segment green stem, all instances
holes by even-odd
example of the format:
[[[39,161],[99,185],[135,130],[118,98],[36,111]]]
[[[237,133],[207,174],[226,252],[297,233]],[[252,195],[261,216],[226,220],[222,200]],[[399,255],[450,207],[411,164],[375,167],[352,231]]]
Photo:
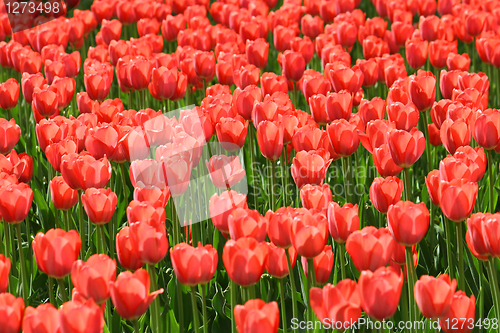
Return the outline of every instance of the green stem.
[[[348,162],[348,158],[347,157],[343,157],[341,158],[342,166],[344,183],[344,187],[345,195],[346,202],[351,202],[350,194],[350,179],[349,175],[350,175]]]
[[[248,134],[250,138],[250,148],[249,146],[250,152],[250,164],[251,162],[250,168],[253,170],[255,160],[254,151],[254,128],[253,124],[250,124]],[[253,208],[258,210],[258,200],[255,196],[253,172],[252,173],[251,172],[252,176],[248,181],[249,181],[249,186],[251,191],[251,195],[253,199]]]
[[[286,146],[284,146],[282,156],[284,169],[282,175],[283,179],[284,189],[283,194],[284,192],[283,202],[283,206],[285,207],[287,206],[287,202],[288,178],[288,167],[287,150]]]
[[[493,170],[494,164],[492,160],[492,157],[491,150],[486,150],[487,154],[488,173],[489,175],[489,211],[490,213],[494,213],[495,209],[495,203],[493,199],[494,187]]]
[[[134,330],[134,333],[140,333],[140,330],[138,320],[136,320],[132,321],[132,322]]]
[[[57,279],[57,280],[61,294],[62,299],[63,303],[67,302],[68,301],[68,297],[66,291],[63,279]]]
[[[415,307],[414,306],[414,284],[415,282],[412,269],[413,265],[413,255],[411,247],[405,247],[406,261],[406,267],[408,283],[408,304],[409,310],[410,322],[414,322],[416,315],[414,311]],[[414,332],[413,328],[410,328],[410,332]]]
[[[104,229],[104,225],[100,224],[102,225],[97,225],[98,230],[99,232],[99,236],[101,244],[101,250],[104,255],[106,251],[106,238]]]
[[[82,191],[80,191],[79,196],[79,202],[78,206],[79,214],[79,230],[82,243],[80,256],[83,261],[85,258],[85,251],[86,245],[85,247],[86,241],[86,234],[84,220],[83,210],[83,206],[81,197],[82,195]]]
[[[234,311],[236,304],[236,293],[239,292],[235,289],[237,289],[235,282],[231,280],[230,283],[230,292],[231,312],[231,332],[233,333],[237,333],[235,316],[234,315]]]
[[[452,256],[451,232],[450,225],[450,221],[448,218],[444,217],[445,228],[445,232],[447,247],[447,253],[448,269],[448,273],[451,279],[453,279],[455,274],[455,270],[453,265]]]
[[[423,122],[424,131],[426,142],[425,150],[426,156],[426,173],[428,173],[430,168],[431,169],[432,169],[430,151],[430,141],[428,129],[428,125],[427,112],[422,112],[421,115]]]
[[[196,297],[195,292],[196,294],[196,290],[194,286],[192,286],[191,289],[191,299],[192,303],[193,319],[194,319],[193,324],[195,333],[199,333],[200,332],[199,327],[199,322],[197,304]]]
[[[286,315],[285,296],[285,286],[284,279],[279,279],[280,289],[281,312],[282,316],[282,328],[284,333],[288,332],[287,331],[287,319]]]
[[[471,61],[470,68],[470,72],[473,73],[474,71],[474,53],[475,39],[475,37],[471,43],[469,43],[469,53]]]
[[[26,271],[26,266],[24,254],[23,249],[23,245],[20,223],[16,223],[16,227],[18,242],[20,264],[22,284],[23,288],[23,298],[26,305],[28,304],[29,290]]]
[[[157,313],[158,299],[155,299],[151,304],[150,310],[150,314],[152,330],[153,333],[159,333],[158,326],[159,318],[157,317]],[[151,290],[156,292],[157,288],[156,277],[156,273],[154,265],[148,264],[147,266],[147,270],[150,276]]]
[[[208,322],[207,311],[206,298],[205,285],[201,285],[199,286],[202,299],[202,305],[203,325],[203,331],[204,333],[208,333]]]
[[[276,199],[274,195],[275,179],[275,173],[276,165],[276,161],[270,161],[271,165],[271,170],[272,174],[270,178],[270,194],[271,204],[270,202],[271,210],[274,212],[276,209]]]
[[[409,168],[404,168],[403,170],[403,174],[404,192],[404,200],[409,201],[411,197],[411,185],[409,173]]]
[[[48,285],[49,297],[50,303],[56,307],[57,307],[57,303],[56,305],[53,289],[53,278],[49,276],[48,279]]]
[[[290,283],[291,283],[292,306],[292,310],[293,318],[298,318],[297,295],[296,297],[297,292],[296,288],[294,275],[293,270],[291,263],[289,251],[287,249],[286,251],[286,255],[289,274]],[[294,328],[293,331],[294,333],[298,333],[298,328]]]
[[[314,314],[311,306],[310,299],[310,290],[311,288],[316,286],[316,281],[315,277],[314,264],[313,259],[309,258],[307,260],[307,277],[306,281],[307,286],[306,291],[307,304],[308,320],[313,321],[314,321]]]
[[[464,265],[464,253],[463,248],[464,250],[463,241],[464,237],[463,236],[463,232],[462,223],[455,223],[456,225],[457,235],[458,258],[459,273],[458,280],[458,289],[465,291],[466,285],[465,287]]]
[[[340,267],[341,273],[341,278],[343,281],[346,277],[345,266],[345,243],[341,243],[338,248],[339,248]]]
[[[184,309],[183,302],[183,296],[182,287],[181,283],[177,280],[176,281],[176,289],[178,301],[179,319],[179,330],[181,333],[184,332],[184,318],[183,307]]]
[[[500,318],[500,294],[498,288],[498,283],[495,271],[496,267],[495,269],[494,257],[490,257],[488,261],[488,265],[487,266],[490,283],[491,291],[493,295],[493,298],[494,306],[496,314],[496,318]]]
[[[68,211],[62,211],[63,216],[64,224],[65,231],[69,231],[70,230],[69,221]]]

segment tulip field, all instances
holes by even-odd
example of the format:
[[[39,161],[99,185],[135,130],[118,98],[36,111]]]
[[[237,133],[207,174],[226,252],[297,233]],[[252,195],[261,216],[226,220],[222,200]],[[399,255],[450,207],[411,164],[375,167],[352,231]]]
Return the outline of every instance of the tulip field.
[[[375,332],[434,333],[500,332],[500,0],[81,0],[0,0],[0,333],[292,333]]]

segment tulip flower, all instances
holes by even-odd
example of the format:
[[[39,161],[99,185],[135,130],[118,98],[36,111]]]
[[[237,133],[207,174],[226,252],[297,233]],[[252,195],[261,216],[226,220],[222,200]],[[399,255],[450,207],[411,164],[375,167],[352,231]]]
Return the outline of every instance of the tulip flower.
[[[360,271],[369,270],[374,271],[381,267],[386,266],[391,257],[395,242],[390,232],[387,228],[376,229],[375,227],[370,226],[353,232],[347,239],[345,247],[347,251],[350,255],[356,268]]]
[[[248,300],[244,305],[237,305],[234,310],[234,316],[239,333],[248,333],[258,331],[263,332],[276,333],[278,332],[280,319],[278,306],[276,302],[266,303],[260,299]]]
[[[457,323],[457,328],[459,327],[463,329],[459,330],[464,333],[468,333],[472,331],[474,325],[469,325],[469,323],[475,322],[475,298],[472,294],[469,298],[463,291],[459,290],[454,294],[449,311],[439,320],[439,324],[441,328],[445,333],[450,333],[455,332],[458,330],[450,324],[453,323]]]
[[[266,238],[268,226],[268,219],[262,216],[258,211],[245,208],[237,208],[232,210],[228,217],[228,222],[229,233],[232,239],[236,240],[243,237],[250,237],[255,238],[258,242],[263,242]]]
[[[247,208],[246,195],[237,192],[232,190],[227,191],[223,191],[221,195],[214,194],[210,199],[209,204],[209,208],[212,222],[217,229],[224,234],[229,234],[228,218],[232,211],[237,208]]]
[[[0,296],[0,324],[4,332],[14,333],[20,331],[21,329],[23,318],[23,314],[25,309],[25,305],[22,298],[17,298],[11,294],[7,293],[2,293]]]
[[[333,239],[338,243],[342,244],[346,242],[349,236],[355,231],[359,229],[360,224],[360,220],[358,214],[358,204],[353,205],[350,203],[346,203],[342,207],[335,202],[331,202],[328,206],[328,222],[330,233]]]
[[[253,238],[248,237],[244,237],[237,240],[231,240],[227,241],[224,247],[222,258],[225,267],[230,279],[240,286],[247,287],[251,286],[258,282],[265,269],[265,264],[267,260],[268,252],[268,247],[266,243],[260,243]]]
[[[396,164],[391,155],[387,144],[383,144],[378,148],[374,148],[372,157],[374,164],[378,172],[382,177],[396,176],[404,169]]]
[[[330,120],[340,119],[344,119],[348,120],[351,116],[353,105],[353,99],[352,95],[347,91],[340,91],[336,93],[328,93],[326,99],[326,109],[328,116]]]
[[[274,278],[282,279],[288,275],[289,275],[288,261],[287,257],[291,258],[290,259],[291,265],[292,270],[295,266],[297,255],[295,250],[292,246],[288,250],[278,247],[272,243],[268,243],[269,252],[266,264],[266,269]]]
[[[293,82],[299,81],[303,74],[305,69],[306,63],[304,58],[300,52],[285,51],[282,58],[282,65],[283,75],[289,80]]]
[[[317,285],[322,285],[326,283],[329,279],[333,268],[334,263],[334,259],[331,245],[326,245],[324,249],[320,254],[313,258],[313,262],[314,270],[315,281]],[[307,258],[303,257],[301,259],[302,266],[305,273],[306,279],[308,276],[308,262]]]
[[[373,272],[368,270],[362,272],[358,284],[361,301],[361,306],[367,315],[376,320],[384,320],[393,316],[398,306],[401,294],[403,283],[403,276],[397,273],[395,269],[391,267],[381,267]]]
[[[275,122],[265,121],[261,121],[257,127],[257,141],[262,154],[266,158],[273,162],[277,160],[281,156],[283,148],[283,135],[284,129],[283,124]]]
[[[348,279],[343,279],[334,286],[330,284],[325,285],[322,289],[314,287],[310,289],[310,298],[311,306],[319,320],[326,324],[333,324],[335,328],[348,329],[352,323],[356,323],[362,314],[361,303],[361,299],[358,287],[355,281]]]
[[[457,179],[449,182],[443,180],[440,182],[438,194],[440,206],[445,216],[452,221],[456,222],[460,222],[469,217],[476,202],[478,191],[478,184],[465,179]]]
[[[100,332],[103,330],[104,320],[101,309],[91,298],[83,303],[72,301],[64,303],[60,309],[60,317],[61,333],[79,333]],[[78,320],[74,319],[78,318]]]
[[[396,177],[386,177],[388,178],[377,177],[373,181],[370,187],[369,194],[370,199],[375,208],[382,214],[386,214],[390,206],[397,203],[401,198],[403,190],[403,184],[402,180]]]
[[[163,287],[150,293],[150,277],[147,271],[143,269],[139,269],[135,273],[127,272],[120,273],[115,281],[110,281],[110,292],[111,298],[116,310],[122,318],[133,321],[137,320],[146,312],[148,308],[158,295],[162,294],[164,290]]]
[[[390,155],[397,166],[404,168],[409,168],[418,160],[423,153],[425,148],[425,138],[422,132],[420,132],[417,128],[413,128],[410,132],[399,130],[394,130],[389,133],[387,141]]]
[[[8,120],[1,118],[0,121],[0,153],[5,154],[9,153],[14,147],[20,139],[21,132],[21,128],[17,125],[14,119]]]
[[[269,45],[265,39],[260,38],[254,41],[248,40],[246,43],[246,55],[249,63],[254,65],[258,68],[265,68],[268,61]]]
[[[135,187],[133,195],[135,201],[143,202],[147,202],[156,207],[165,207],[170,199],[170,192],[168,188],[161,189],[157,187],[153,186],[151,187]]]
[[[130,231],[129,227],[125,227],[120,230],[116,236],[116,249],[118,260],[121,266],[128,270],[135,271],[142,267],[145,263],[141,262],[137,252],[135,252],[133,247],[132,240],[130,236]]]
[[[106,255],[102,254],[94,254],[86,262],[79,260],[74,263],[71,272],[71,279],[75,287],[86,299],[93,299],[97,304],[101,304],[109,298],[110,294],[110,288],[109,283],[115,280],[116,274],[116,261],[111,259]]]
[[[396,102],[391,104],[387,108],[388,120],[394,123],[396,129],[401,130],[409,131],[418,125],[419,117],[419,112],[416,107],[412,102],[404,106],[401,102]]]
[[[117,201],[117,197],[115,193],[109,188],[105,189],[88,188],[82,196],[81,199],[86,213],[92,223],[99,225],[104,224],[110,221],[113,215],[116,208]]]
[[[97,160],[87,153],[83,153],[79,155],[75,153],[66,155],[61,158],[61,173],[64,180],[70,187],[76,190],[85,190],[92,187],[99,188],[103,188],[108,182],[111,176],[112,168],[106,157]]]
[[[337,153],[342,157],[347,157],[353,154],[357,149],[359,145],[359,137],[355,125],[349,123],[344,119],[340,119],[332,122],[327,128],[328,136],[332,145]]]
[[[329,153],[324,151],[322,148],[317,150],[305,151],[301,151],[297,153],[292,162],[291,171],[292,176],[298,188],[300,188],[306,184],[319,185],[323,184],[327,169],[332,161],[329,157]]]
[[[329,184],[318,185],[314,185],[306,184],[300,190],[300,196],[303,207],[307,209],[317,209],[321,211],[326,215],[327,209],[329,205],[332,201],[332,194]]]
[[[390,206],[387,212],[387,218],[389,230],[397,242],[408,247],[412,246],[420,242],[425,236],[429,227],[430,219],[430,214],[424,202],[417,204],[410,201],[400,201]]]
[[[454,154],[457,148],[464,146],[469,146],[471,139],[471,135],[468,124],[464,120],[460,119],[453,121],[451,119],[447,119],[442,123],[440,131],[440,135],[441,141],[450,154]]]
[[[245,177],[245,170],[241,168],[240,160],[239,156],[228,157],[224,155],[213,155],[209,161],[205,161],[206,166],[209,172],[210,179],[215,186],[220,189],[229,189],[234,186]]]
[[[207,284],[213,277],[217,267],[218,260],[217,251],[210,245],[202,246],[200,241],[197,247],[193,247],[185,243],[179,243],[169,251],[175,273],[178,280],[181,284],[192,287],[201,284]]]
[[[140,261],[149,264],[155,264],[161,261],[167,255],[169,243],[168,241],[166,228],[163,221],[145,220],[145,221],[137,222],[130,224],[129,234],[132,245],[132,251],[136,253]]]
[[[223,117],[215,126],[216,131],[218,140],[224,149],[230,152],[235,152],[241,149],[244,145],[248,130],[248,121],[246,121],[240,116],[233,118],[229,118]]]
[[[11,265],[11,263],[10,259],[5,257],[4,255],[0,254],[0,293],[5,293],[7,290],[8,285],[9,281],[9,277]]]
[[[312,212],[305,210],[295,216],[291,229],[291,237],[293,245],[299,255],[311,260],[322,252],[327,241],[328,231],[328,222],[325,216],[321,213]]]
[[[420,310],[425,317],[431,320],[436,320],[445,316],[450,309],[457,284],[456,280],[452,281],[446,273],[436,278],[432,276],[424,275],[416,282],[414,291],[415,295],[415,299]]]
[[[286,249],[290,248],[292,245],[292,232],[291,228],[293,223],[292,213],[292,209],[288,207],[280,207],[276,212],[268,211],[265,217],[269,219],[268,230],[268,235],[273,244],[274,244],[278,247]]]
[[[71,230],[67,232],[61,229],[50,229],[44,234],[40,232],[36,235],[33,241],[33,250],[38,268],[43,272],[51,277],[58,279],[61,279],[70,274],[73,264],[78,258],[81,246],[81,240],[77,231],[75,230]]]
[[[0,84],[0,108],[5,110],[9,110],[15,107],[18,103],[20,84],[14,78],[10,78],[5,82]]]
[[[29,306],[25,309],[23,322],[22,327],[23,327],[23,331],[28,333],[35,332],[43,332],[47,333],[54,332],[58,332],[61,330],[60,326],[60,315],[58,310],[50,303],[45,303],[47,304],[42,304],[35,308]]]
[[[33,197],[33,192],[28,184],[21,183],[19,184],[11,184],[0,189],[0,215],[6,223],[18,224],[25,220],[31,208]]]

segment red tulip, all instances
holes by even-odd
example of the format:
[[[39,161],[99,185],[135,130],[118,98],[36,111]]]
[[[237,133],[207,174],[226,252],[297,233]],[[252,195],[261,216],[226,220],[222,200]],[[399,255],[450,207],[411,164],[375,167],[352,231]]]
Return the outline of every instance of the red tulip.
[[[292,138],[292,144],[294,149],[298,152],[303,151],[307,151],[316,150],[325,146],[323,143],[326,138],[327,142],[328,140],[326,132],[312,125],[306,125],[296,130]]]
[[[93,299],[98,305],[104,302],[110,297],[110,282],[114,281],[116,276],[116,261],[111,259],[107,255],[101,254],[93,254],[86,262],[79,260],[74,263],[71,272],[71,279],[75,287],[86,299]]]
[[[380,267],[386,266],[390,259],[395,243],[393,238],[387,228],[376,229],[375,227],[370,226],[362,229],[354,231],[347,239],[346,244],[346,249],[352,258],[354,264],[359,271],[369,270],[374,271]]]
[[[265,269],[265,264],[267,260],[268,252],[268,247],[266,243],[260,243],[253,238],[245,237],[237,240],[230,240],[225,243],[222,257],[224,265],[228,274],[229,278],[242,287],[248,287],[253,285],[258,282]]]
[[[316,209],[326,214],[328,206],[332,201],[332,194],[329,184],[318,185],[314,185],[306,184],[300,190],[300,196],[303,207],[307,209]]]
[[[170,255],[175,274],[179,282],[184,285],[191,286],[202,285],[208,283],[213,277],[217,268],[218,258],[217,251],[210,245],[202,246],[200,241],[197,248],[193,247],[185,243],[180,243],[178,244],[170,250]]]
[[[374,272],[370,271],[363,271],[359,279],[358,285],[361,301],[361,306],[367,315],[376,320],[384,320],[393,316],[399,303],[403,284],[403,276],[397,273],[395,269],[391,267],[381,267]]]
[[[209,207],[212,222],[216,228],[224,234],[229,234],[228,217],[234,209],[239,208],[247,208],[246,195],[231,190],[229,191],[225,191],[219,196],[215,194],[210,198]]]
[[[110,79],[107,73],[103,72],[104,73],[86,74],[84,76],[84,82],[86,91],[92,100],[96,100],[103,101],[108,96],[111,86],[112,80],[112,76]]]
[[[11,119],[10,121],[6,120],[7,119],[0,118],[0,154],[6,154],[10,153],[19,140],[21,135],[21,128],[16,124],[15,119]]]
[[[364,125],[367,125],[370,121],[375,120],[384,119],[385,115],[385,100],[379,97],[374,97],[372,100],[362,99],[359,106],[359,113]]]
[[[156,221],[152,219],[130,224],[129,233],[132,245],[132,251],[136,253],[140,261],[149,264],[155,264],[161,261],[167,255],[169,243],[168,241],[166,228],[163,221]]]
[[[14,78],[10,78],[5,82],[0,84],[0,108],[7,110],[14,108],[17,105],[19,96],[20,85]]]
[[[358,214],[358,205],[353,205],[350,203],[346,203],[342,207],[335,202],[331,202],[328,206],[328,222],[330,233],[333,239],[338,243],[345,243],[350,235],[354,232],[359,229],[360,224],[360,220]]]
[[[246,55],[248,60],[250,64],[255,65],[256,67],[261,69],[266,67],[268,60],[269,49],[269,45],[265,39],[261,38],[254,41],[247,39],[246,46]]]
[[[362,314],[361,303],[361,299],[358,287],[355,281],[349,279],[345,279],[340,281],[334,286],[330,284],[325,285],[322,289],[314,287],[310,289],[310,297],[311,307],[314,311],[317,317],[326,325],[331,325],[340,331],[348,329],[352,323],[356,323]]]
[[[39,232],[33,241],[33,250],[38,268],[46,274],[54,278],[60,279],[70,274],[73,264],[78,258],[81,247],[81,240],[77,230],[71,230],[67,232],[61,229],[51,229],[44,234]]]
[[[500,141],[500,111],[489,109],[484,112],[480,113],[475,120],[473,127],[472,134],[476,142],[482,147],[487,150],[493,149],[499,145]]]
[[[436,68],[440,69],[445,67],[447,58],[450,53],[458,53],[457,45],[457,41],[451,42],[442,39],[438,39],[429,43],[429,59],[432,66]]]
[[[412,80],[410,81],[409,88],[409,93],[411,101],[413,102],[419,111],[425,111],[429,110],[432,106],[435,100],[436,96],[436,80],[434,76],[417,76]]]
[[[415,283],[414,290],[415,300],[420,310],[425,317],[431,320],[436,320],[445,316],[448,312],[451,306],[457,283],[457,282],[454,278],[453,282],[447,274],[443,274],[436,278],[432,276],[424,275]]]
[[[443,144],[450,154],[454,154],[457,148],[470,145],[471,135],[468,124],[464,120],[460,119],[453,121],[451,119],[447,119],[442,123],[440,131],[440,137]]]
[[[232,118],[228,117],[223,117],[215,126],[216,131],[218,140],[224,149],[230,152],[235,152],[241,149],[245,142],[247,136],[248,128],[248,121],[246,121],[240,116]]]
[[[283,148],[283,144],[284,128],[282,124],[277,122],[261,121],[257,127],[257,141],[262,154],[265,157],[271,161],[275,161],[280,158]]]
[[[16,224],[20,223],[26,219],[31,207],[33,199],[33,192],[28,184],[22,183],[18,184],[13,184],[0,188],[0,215],[5,222]]]
[[[428,42],[426,39],[425,41],[419,38],[413,38],[407,40],[405,45],[406,49],[406,59],[408,63],[413,69],[417,69],[424,66],[426,62],[428,53]]]
[[[186,30],[186,20],[182,14],[173,16],[169,14],[166,19],[162,22],[161,29],[162,34],[165,39],[170,42],[176,39],[178,35],[179,31]]]
[[[25,99],[26,103],[31,104],[32,102],[32,98],[33,92],[35,88],[40,88],[46,84],[47,82],[42,73],[38,73],[34,74],[23,73],[23,75],[21,81],[23,95]]]
[[[289,80],[293,82],[299,81],[303,74],[306,66],[305,60],[301,53],[299,52],[288,51],[283,54],[282,61],[282,65],[283,75]]]
[[[224,155],[213,155],[209,161],[205,161],[206,166],[209,172],[210,179],[215,186],[220,189],[228,189],[234,186],[245,177],[245,170],[241,166],[239,156],[228,157]]]
[[[362,71],[358,69],[354,70],[350,68],[342,66],[337,67],[339,68],[334,69],[330,69],[329,73],[330,81],[332,85],[333,90],[338,93],[343,90],[348,90],[351,94],[355,94],[361,87],[363,83],[364,79],[364,75]]]
[[[116,310],[121,317],[128,320],[138,320],[147,310],[150,305],[155,299],[159,295],[164,292],[163,287],[150,293],[150,277],[147,271],[143,269],[139,269],[135,273],[127,272],[120,273],[115,281],[110,281],[110,292],[111,298]]]
[[[460,222],[469,217],[475,205],[478,193],[478,184],[467,179],[457,179],[449,182],[447,181],[441,180],[438,193],[440,206],[443,213],[447,218],[455,222]]]
[[[232,239],[236,240],[243,237],[250,237],[254,238],[258,241],[261,242],[265,241],[268,227],[268,219],[262,216],[258,211],[245,208],[234,208],[228,216],[228,222],[229,233]]]
[[[316,282],[318,285],[322,285],[326,283],[329,279],[333,268],[334,263],[334,259],[331,245],[326,245],[324,249],[320,254],[313,258],[314,269]],[[307,278],[307,273],[308,269],[307,266],[308,262],[306,258],[302,256],[301,260],[302,266]]]
[[[467,71],[468,71],[471,63],[471,59],[470,59],[468,54],[466,53],[465,53],[461,55],[459,54],[452,54],[448,55],[447,62],[447,66],[450,71],[454,70]]]
[[[419,117],[419,112],[414,104],[410,102],[408,105],[404,105],[400,102],[396,102],[391,104],[387,106],[387,112],[389,121],[394,123],[396,129],[401,130],[409,131],[418,125]]]
[[[279,328],[280,318],[279,308],[276,302],[266,303],[260,299],[248,300],[244,305],[236,305],[234,309],[234,315],[238,332],[243,333],[260,332],[277,333]]]
[[[61,333],[77,333],[102,332],[104,324],[104,320],[101,308],[91,299],[89,299],[83,303],[72,301],[67,302],[63,304],[59,311],[60,317]]]
[[[7,258],[2,254],[0,254],[0,294],[6,292],[8,287],[10,270],[11,268],[11,262],[9,258]]]
[[[328,222],[325,216],[321,213],[314,213],[306,210],[294,216],[294,221],[291,227],[291,237],[293,245],[299,255],[306,258],[311,259],[320,254],[323,250],[326,244],[328,236]]]
[[[327,131],[329,139],[337,154],[343,157],[347,157],[351,155],[356,151],[359,146],[359,138],[356,126],[347,122],[345,119],[342,119],[333,121],[327,128]]]
[[[412,246],[420,242],[425,236],[429,227],[430,219],[429,211],[423,202],[416,204],[410,201],[400,201],[388,207],[389,208],[387,214],[388,227],[395,240],[399,243],[405,246]]]
[[[268,243],[269,252],[266,264],[266,269],[270,275],[276,278],[281,279],[287,276],[289,272],[287,260],[287,255],[290,259],[292,270],[296,264],[297,255],[295,250],[292,246],[288,250],[278,247],[272,243]]]
[[[305,184],[322,185],[328,168],[332,160],[329,157],[329,153],[321,149],[320,150],[302,151],[298,152],[296,156],[293,159],[291,169],[291,173],[295,183],[299,189]]]
[[[116,193],[112,192],[110,188],[104,189],[88,188],[85,192],[81,197],[82,202],[86,213],[92,223],[99,225],[104,224],[110,221],[115,211],[117,203],[117,198]]]
[[[330,120],[342,119],[349,120],[352,113],[353,103],[353,99],[352,94],[347,91],[341,91],[337,93],[328,93],[326,99],[326,109],[328,116]]]
[[[32,106],[34,114],[37,118],[37,122],[39,122],[41,118],[48,117],[52,118],[56,115],[58,115],[58,93],[48,89],[43,89],[35,88],[32,97]]]
[[[251,118],[254,126],[256,129],[260,122],[265,120],[272,121],[278,120],[278,104],[271,100],[266,101],[254,103]]]
[[[255,86],[248,86],[242,90],[238,88],[234,90],[232,103],[234,108],[235,108],[240,116],[247,120],[252,119],[252,112],[255,102],[262,102],[262,95],[264,91]],[[265,74],[261,78],[263,81],[266,74]],[[265,84],[262,84],[263,89]]]
[[[447,314],[439,320],[439,324],[442,330],[446,333],[458,332],[467,333],[472,331],[474,325],[469,324],[475,322],[475,299],[474,295],[470,295],[470,299],[463,291],[459,290],[455,294],[452,301],[451,306]],[[456,323],[456,326],[454,326],[450,323]]]
[[[116,249],[118,260],[121,266],[129,270],[134,271],[140,268],[144,265],[140,260],[137,253],[134,251],[132,241],[129,232],[129,227],[123,227],[116,236]]]
[[[211,52],[202,52],[200,51],[193,54],[194,64],[194,68],[196,73],[200,78],[204,79],[207,83],[211,81],[215,74],[215,55]]]
[[[268,234],[269,238],[277,247],[287,249],[292,246],[292,226],[293,222],[292,213],[293,209],[289,207],[281,207],[275,212],[269,211],[266,213],[266,217],[269,221],[268,228]]]
[[[28,306],[25,310],[23,322],[23,332],[30,333],[36,332],[45,333],[60,332],[60,315],[58,310],[50,303],[40,305],[35,308]]]
[[[170,199],[170,192],[168,188],[161,189],[157,187],[153,186],[151,187],[135,187],[133,195],[135,201],[143,202],[147,202],[156,207],[165,207]]]
[[[73,154],[64,155],[61,159],[61,173],[64,180],[70,187],[76,190],[85,190],[92,187],[99,188],[103,188],[108,182],[111,176],[112,168],[106,157],[102,159],[97,160],[87,153],[78,154],[72,153]]]
[[[238,88],[243,89],[249,86],[254,86],[258,85],[260,74],[260,69],[253,65],[249,64],[248,65],[239,67],[234,69],[233,74],[234,83]]]
[[[2,331],[9,333],[15,333],[20,331],[21,329],[23,317],[23,313],[25,309],[25,306],[22,298],[15,298],[12,294],[6,293],[2,293],[0,296],[0,324],[2,328]]]
[[[396,165],[403,168],[408,168],[414,164],[420,157],[423,153],[425,148],[425,138],[422,132],[421,132],[416,128],[414,128],[409,132],[401,130],[394,130],[389,133],[388,138],[388,146],[391,157]]]

